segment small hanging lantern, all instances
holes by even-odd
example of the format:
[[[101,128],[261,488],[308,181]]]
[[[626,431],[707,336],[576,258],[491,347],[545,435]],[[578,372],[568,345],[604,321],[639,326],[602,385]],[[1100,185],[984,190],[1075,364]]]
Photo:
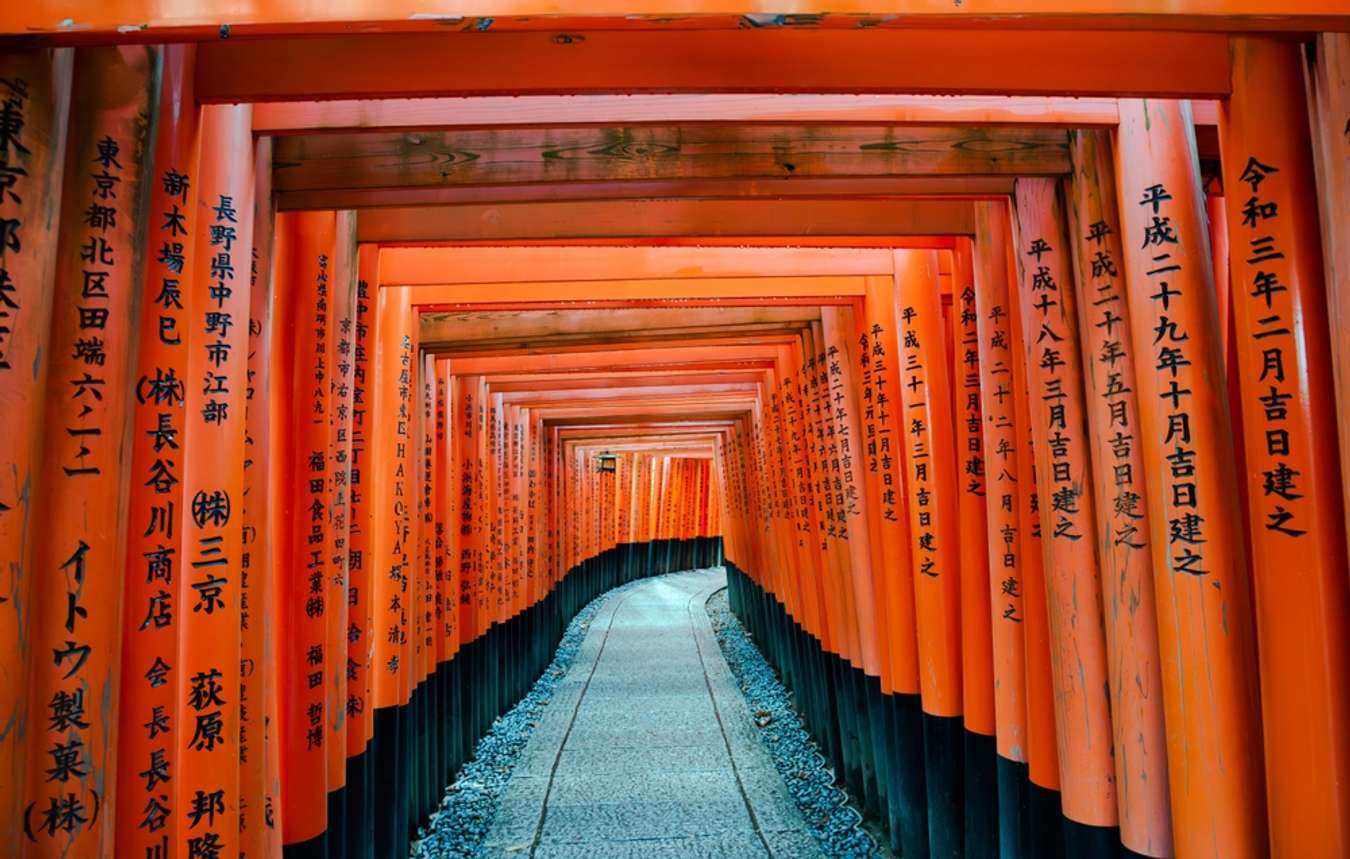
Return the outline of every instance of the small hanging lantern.
[[[603,473],[615,473],[617,468],[617,455],[607,451],[597,455],[598,468],[598,472]]]

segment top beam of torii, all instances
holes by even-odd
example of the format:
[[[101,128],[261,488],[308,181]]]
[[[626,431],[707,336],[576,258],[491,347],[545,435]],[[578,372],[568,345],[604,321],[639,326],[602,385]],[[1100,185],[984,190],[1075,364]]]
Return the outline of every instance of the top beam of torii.
[[[924,26],[1206,30],[1334,30],[1344,26],[1350,11],[1345,0],[1303,0],[1295,5],[1282,0],[969,0],[808,0],[785,5],[775,0],[491,0],[337,0],[319,5],[306,0],[119,0],[38,0],[12,4],[0,17],[0,32],[85,38],[101,36],[162,40],[216,38],[219,34],[262,35],[305,33],[541,29],[748,28],[811,27],[848,29]]]

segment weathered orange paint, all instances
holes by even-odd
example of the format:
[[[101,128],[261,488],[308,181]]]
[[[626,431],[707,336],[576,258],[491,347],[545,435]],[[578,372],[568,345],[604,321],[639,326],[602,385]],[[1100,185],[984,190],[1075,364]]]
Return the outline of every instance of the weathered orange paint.
[[[986,513],[985,540],[989,578],[985,584],[989,594],[994,694],[993,699],[998,754],[1008,760],[1024,763],[1028,760],[1026,661],[1023,627],[1026,619],[1023,544],[1022,508],[1019,489],[1028,472],[1021,470],[1015,401],[1020,396],[1012,374],[1016,356],[1011,349],[1009,279],[1006,249],[1011,239],[1007,203],[993,201],[976,207],[978,229],[973,266],[978,357]]]
[[[960,596],[958,494],[954,443],[949,429],[952,425],[945,346],[938,292],[938,263],[934,251],[896,251],[896,323],[900,337],[902,418],[908,494],[912,561],[916,597],[919,664],[924,712],[942,717],[962,714]]]
[[[1075,170],[1066,192],[1082,355],[1084,388],[1095,505],[1096,529],[1109,675],[1116,790],[1122,844],[1138,854],[1157,857],[1173,855],[1152,561],[1143,457],[1140,452],[1140,429],[1134,351],[1120,265],[1123,254],[1110,141],[1105,132],[1075,132],[1070,138]]]
[[[178,674],[177,763],[173,781],[179,818],[177,849],[189,854],[218,844],[227,852],[239,850],[239,713],[242,598],[240,583],[244,527],[245,421],[254,181],[250,107],[244,106],[209,106],[201,112],[197,207],[191,216],[194,247],[191,308],[186,319],[187,366],[183,447],[182,551],[175,603],[179,618],[176,670]]]
[[[1023,626],[1027,714],[1028,771],[1030,781],[1035,785],[1056,791],[1060,789],[1059,757],[1055,718],[1051,647],[1046,590],[1046,572],[1038,485],[1040,480],[1032,438],[1030,399],[1027,368],[1024,358],[1022,315],[1013,304],[1020,290],[1015,230],[1004,245],[1005,271],[1008,277],[1008,313],[1013,387],[1016,393],[1012,398],[1018,451],[1018,473],[1027,477],[1019,482],[1018,495],[1024,621]],[[1008,211],[1010,228],[1014,226]]]
[[[901,407],[900,376],[901,362],[895,312],[895,284],[892,277],[867,277],[867,293],[860,316],[860,363],[864,389],[863,412],[865,432],[864,459],[874,492],[869,502],[875,509],[878,558],[873,564],[884,580],[887,624],[884,638],[892,685],[883,691],[919,694],[915,596],[912,561],[909,550],[909,531],[903,448],[905,443],[898,419]]]
[[[1029,406],[1040,506],[1051,652],[1063,812],[1068,819],[1098,827],[1117,825],[1105,640],[1101,616],[1101,589],[1097,562],[1094,508],[1085,426],[1086,417],[1072,271],[1056,183],[1048,179],[1018,179],[1013,212],[1017,225],[1020,280],[1017,303],[1029,384]]]
[[[273,553],[273,534],[268,509],[273,456],[270,411],[272,329],[274,209],[271,194],[271,140],[262,137],[255,142],[253,241],[250,283],[243,510],[244,526],[241,560],[241,615],[240,855],[250,857],[279,857],[281,849],[281,831],[276,820],[280,794],[280,738],[276,652],[278,648]]]
[[[43,430],[57,241],[74,51],[69,49],[11,51],[0,58],[0,102],[23,112],[25,123],[0,149],[0,175],[13,177],[13,184],[0,194],[0,218],[22,225],[22,245],[16,249],[8,239],[0,242],[0,413],[5,414],[7,442],[0,451],[0,629],[0,653],[26,655],[30,647],[29,609],[35,575],[30,563],[34,540],[33,493],[45,443]],[[15,726],[0,735],[0,843],[17,844],[23,837],[23,805],[27,748],[28,666],[22,663],[0,673],[0,724]]]
[[[144,117],[157,108],[149,99],[160,64],[155,50],[137,47],[89,49],[76,53],[54,280],[43,424],[49,442],[34,477],[31,521],[51,530],[45,538],[33,541],[29,575],[48,586],[32,590],[26,702],[29,734],[22,839],[9,845],[25,856],[99,857],[114,851],[117,724],[102,702],[118,703],[121,654],[120,626],[125,575],[128,516],[130,418],[133,392],[137,294],[142,288],[150,141]],[[104,207],[87,220],[90,206]],[[15,250],[13,233],[3,242]]]
[[[983,436],[983,419],[972,242],[961,238],[953,252],[953,278],[950,343],[954,356],[951,373],[958,472],[958,524],[961,585],[962,670],[965,727],[970,731],[990,737],[996,734],[992,632],[991,621],[989,545],[987,541],[987,486],[986,453]]]
[[[349,481],[350,525],[348,537],[348,614],[353,630],[348,639],[346,662],[349,667],[349,716],[355,722],[347,727],[347,755],[351,757],[365,751],[373,734],[374,701],[372,683],[372,662],[374,654],[374,560],[371,540],[374,524],[372,517],[372,487],[375,480],[373,438],[374,423],[372,405],[375,398],[371,385],[374,344],[372,314],[379,276],[378,250],[370,245],[358,248],[354,336],[352,367],[351,462]]]
[[[1232,41],[1234,93],[1219,113],[1229,220],[1234,326],[1242,402],[1266,765],[1271,851],[1282,856],[1350,853],[1350,601],[1336,425],[1345,418],[1335,409],[1330,341],[1300,48],[1265,38],[1239,38]]]
[[[200,320],[193,317],[198,189],[198,112],[191,91],[193,52],[190,47],[165,48],[156,131],[154,176],[150,188],[150,214],[144,252],[147,263],[142,293],[131,448],[128,532],[126,546],[127,579],[122,596],[123,619],[117,786],[118,793],[116,851],[131,856],[176,843],[180,817],[170,812],[157,832],[140,825],[154,802],[173,812],[179,807],[172,778],[178,769],[178,746],[171,731],[146,727],[158,718],[176,722],[181,672],[172,673],[157,686],[147,674],[160,658],[174,666],[184,616],[176,585],[184,576],[187,562],[179,516],[185,508],[183,490],[189,341]]]
[[[1175,845],[1178,856],[1258,856],[1267,850],[1254,636],[1225,380],[1219,342],[1212,268],[1205,235],[1202,192],[1191,166],[1196,162],[1193,127],[1185,102],[1122,100],[1116,155],[1126,293],[1134,352],[1145,369],[1137,375],[1142,446],[1148,494]]]
[[[287,560],[278,572],[285,615],[279,655],[281,678],[281,747],[283,844],[294,844],[314,838],[327,830],[327,747],[325,665],[334,655],[326,645],[328,488],[327,465],[332,271],[336,222],[335,212],[278,214],[276,243],[277,299],[274,309],[276,371],[273,380],[275,395],[282,400],[288,430],[282,450],[290,461],[284,473],[282,525],[288,531],[287,552],[276,556]]]
[[[327,767],[326,792],[330,794],[346,785],[346,770],[349,694],[347,651],[350,620],[349,589],[350,562],[349,545],[353,514],[351,500],[353,365],[355,342],[357,274],[356,219],[355,212],[337,212],[329,286],[330,344],[327,369],[327,505],[327,575],[324,652]]]

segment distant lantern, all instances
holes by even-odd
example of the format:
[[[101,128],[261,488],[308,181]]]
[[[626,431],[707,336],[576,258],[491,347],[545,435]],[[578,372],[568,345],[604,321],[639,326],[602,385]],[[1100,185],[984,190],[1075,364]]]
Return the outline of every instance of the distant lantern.
[[[598,467],[598,472],[603,473],[612,473],[616,472],[617,466],[617,455],[607,451],[597,455]]]

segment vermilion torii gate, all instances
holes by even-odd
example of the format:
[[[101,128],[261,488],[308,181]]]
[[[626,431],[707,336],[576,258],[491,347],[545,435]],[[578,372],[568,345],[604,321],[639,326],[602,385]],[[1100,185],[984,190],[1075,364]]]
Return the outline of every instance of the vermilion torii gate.
[[[726,560],[736,609],[790,685],[822,749],[904,855],[1334,856],[1350,852],[1345,460],[1350,454],[1345,218],[1350,202],[1350,42],[1343,3],[1083,4],[1022,1],[775,13],[713,4],[568,10],[504,2],[468,10],[348,2],[325,16],[279,1],[234,15],[130,1],[88,7],[39,1],[0,17],[0,342],[0,582],[0,841],[24,856],[398,856],[476,740],[546,664],[561,627],[590,596],[633,576]]]

